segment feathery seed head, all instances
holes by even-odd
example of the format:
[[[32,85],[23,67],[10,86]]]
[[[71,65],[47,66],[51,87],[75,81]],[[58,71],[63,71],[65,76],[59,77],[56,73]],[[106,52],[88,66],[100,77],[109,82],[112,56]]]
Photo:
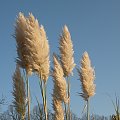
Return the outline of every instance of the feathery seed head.
[[[54,120],[64,120],[64,113],[62,105],[62,102],[56,98],[57,97],[53,95],[53,104],[54,116]]]
[[[48,78],[49,74],[50,63],[49,58],[49,46],[48,41],[46,35],[46,33],[43,26],[41,24],[40,31],[42,44],[41,47],[41,55],[40,59],[41,59],[40,63],[41,71],[39,71],[39,74],[42,73],[42,78],[44,81],[45,83]]]
[[[94,82],[95,78],[95,74],[94,70],[91,66],[91,62],[89,56],[87,52],[84,52],[81,62],[81,69],[78,71],[79,73],[82,86],[82,89],[83,93],[81,93],[81,96],[86,100],[88,100],[89,97],[94,96],[95,92],[95,86]]]
[[[19,63],[22,68],[26,69],[26,71],[28,74],[32,74],[30,73],[33,72],[33,71],[38,73],[44,82],[48,79],[49,73],[49,46],[45,31],[43,26],[39,26],[38,20],[34,18],[34,17],[30,12],[29,17],[24,17],[24,15],[20,13],[16,23],[16,30],[15,35],[17,43],[17,47],[18,57],[17,62]]]
[[[53,59],[54,65],[53,76],[52,74],[53,78],[54,86],[53,93],[56,97],[58,99],[65,102],[66,104],[68,101],[66,92],[67,86],[66,81],[63,76],[64,74],[63,75],[63,70],[59,62],[58,61],[56,56],[54,54]]]
[[[65,25],[63,29],[62,35],[60,37],[60,44],[59,42],[60,45],[59,50],[60,48],[61,60],[61,61],[64,73],[64,76],[68,76],[73,73],[72,72],[72,71],[75,66],[73,55],[74,51],[73,50],[73,46],[70,34],[68,29],[66,25]]]
[[[39,26],[38,21],[33,18],[35,17],[31,14],[30,14],[28,22],[29,26],[29,30],[30,29],[32,30],[27,32],[28,33],[27,36],[28,34],[27,38],[32,41],[30,42],[31,46],[31,50],[32,52],[30,53],[34,54],[31,56],[34,56],[33,70],[37,72],[45,83],[48,78],[49,74],[49,46],[48,41],[46,35],[46,33],[43,26]]]
[[[27,28],[26,19],[22,13],[19,13],[18,17],[16,21],[15,32],[15,36],[17,44],[17,49],[18,57],[17,62],[21,67],[27,69],[25,70],[29,72],[30,67],[31,69],[30,60],[29,61],[30,57],[28,55],[26,45],[27,44],[26,41],[25,32]]]
[[[16,70],[13,76],[13,92],[12,92],[14,99],[13,103],[15,107],[15,108],[19,115],[22,115],[20,116],[24,118],[25,116],[25,111],[26,111],[25,107],[26,105],[25,100],[26,96],[25,91],[25,86],[23,78],[21,75],[20,70],[18,64],[16,67]]]

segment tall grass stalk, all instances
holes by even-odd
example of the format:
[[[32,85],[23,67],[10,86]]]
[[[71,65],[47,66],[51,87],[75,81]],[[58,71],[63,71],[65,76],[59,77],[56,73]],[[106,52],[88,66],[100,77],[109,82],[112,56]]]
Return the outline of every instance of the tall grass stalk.
[[[15,31],[15,35],[17,46],[17,51],[18,55],[17,62],[20,66],[21,68],[25,69],[26,73],[27,84],[27,88],[28,106],[28,114],[30,114],[30,102],[29,83],[28,76],[32,74],[32,72],[38,73],[36,74],[41,77],[40,78],[40,80],[43,82],[40,84],[44,83],[42,86],[43,91],[42,89],[43,104],[45,109],[46,119],[47,120],[47,104],[46,87],[46,82],[48,78],[49,74],[49,46],[48,41],[46,35],[46,33],[43,26],[39,26],[38,20],[34,18],[34,16],[30,13],[28,17],[26,17],[21,13],[19,13],[19,15],[16,21]]]
[[[67,88],[67,84],[65,79],[64,76],[63,70],[60,63],[59,62],[56,55],[54,53],[53,58],[54,67],[52,72],[54,86],[53,91],[53,107],[55,114],[55,120],[64,120],[64,114],[62,106],[63,101],[65,104],[68,103],[67,92],[66,94],[67,90],[66,92]],[[67,112],[66,110],[65,112]],[[66,106],[65,107],[66,109]]]
[[[89,106],[90,102],[90,97],[94,96],[95,92],[95,86],[94,82],[95,78],[95,74],[94,70],[91,66],[91,62],[89,56],[87,52],[84,52],[83,57],[82,55],[81,66],[80,71],[78,68],[79,77],[80,75],[80,79],[82,86],[81,84],[82,88],[82,93],[80,93],[80,96],[84,98],[83,99],[87,102],[87,120],[90,120],[90,113],[89,108],[90,110],[90,104]]]
[[[21,75],[20,69],[18,65],[17,64],[15,72],[13,76],[13,91],[12,92],[14,99],[13,103],[15,108],[17,112],[20,116],[21,120],[24,120],[25,119],[26,109],[26,101],[25,100],[26,98],[25,85],[23,77]]]
[[[59,46],[60,52],[60,58],[64,74],[64,78],[65,76],[67,80],[67,95],[69,99],[68,103],[67,107],[68,106],[67,110],[67,114],[66,116],[67,120],[70,120],[70,78],[69,78],[72,73],[73,68],[75,67],[73,55],[74,51],[73,50],[73,46],[70,33],[67,26],[65,25],[63,29],[62,34],[60,37],[60,43],[59,41],[60,47]]]

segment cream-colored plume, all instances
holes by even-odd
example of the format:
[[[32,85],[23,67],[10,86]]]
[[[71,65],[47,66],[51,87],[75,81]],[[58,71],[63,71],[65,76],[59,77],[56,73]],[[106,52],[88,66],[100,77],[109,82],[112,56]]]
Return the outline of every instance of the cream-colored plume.
[[[59,42],[60,45],[59,50],[60,48],[60,53],[61,61],[64,73],[64,76],[68,76],[73,73],[72,72],[72,71],[75,65],[74,63],[73,52],[74,54],[73,47],[73,46],[70,34],[68,29],[66,25],[65,25],[63,29],[62,35],[60,37],[60,44]]]
[[[53,104],[54,116],[54,120],[64,120],[64,111],[62,105],[62,101],[61,101],[57,98],[55,98],[57,97],[53,95]]]
[[[28,15],[30,16],[25,18],[23,14],[21,13],[20,13],[17,20],[16,25],[16,31],[15,35],[17,43],[18,59],[18,63],[19,63],[21,67],[25,68],[28,73],[28,74],[32,72],[33,71],[38,73],[44,82],[48,79],[49,73],[49,46],[45,31],[43,26],[39,26],[38,20],[34,18],[35,17],[31,14]]]
[[[68,102],[67,96],[66,91],[67,93],[66,89],[67,91],[67,86],[65,78],[62,76],[64,75],[63,70],[59,62],[58,61],[56,56],[54,54],[53,59],[54,66],[53,75],[52,73],[54,85],[53,93],[56,97],[58,100],[63,101],[66,103]]]
[[[81,94],[82,97],[87,101],[89,97],[94,96],[95,92],[95,86],[94,82],[95,78],[95,74],[94,70],[91,66],[91,62],[89,56],[87,52],[84,52],[81,62],[81,69],[77,71],[79,72],[79,73],[82,86],[82,90],[83,92]]]
[[[31,59],[32,59],[29,54],[30,54],[26,46],[27,46],[27,42],[26,39],[25,35],[26,37],[25,33],[27,29],[26,19],[24,15],[21,13],[19,13],[19,15],[16,21],[15,31],[15,35],[17,46],[18,59],[17,60],[18,64],[23,68],[26,69],[27,73],[30,73],[31,71],[31,61],[32,63]]]
[[[52,76],[53,76],[54,87],[53,92],[53,96],[52,94],[53,98],[53,104],[54,116],[54,120],[64,120],[64,111],[62,105],[63,102],[67,103],[68,101],[66,92],[67,86],[66,81],[63,76],[64,75],[63,70],[59,62],[58,61],[58,60],[55,54],[54,53],[53,59],[54,67]]]
[[[13,92],[12,92],[14,99],[13,103],[16,110],[20,116],[21,116],[22,120],[24,120],[26,109],[26,104],[25,100],[26,96],[25,90],[25,86],[23,78],[21,75],[20,70],[18,65],[17,64],[15,72],[13,76]]]
[[[49,46],[48,41],[46,35],[46,33],[43,26],[40,26],[40,28],[37,20],[36,21],[33,15],[31,14],[30,13],[28,20],[28,22],[27,22],[29,26],[27,33],[26,31],[27,38],[29,41],[29,45],[30,43],[29,48],[30,50],[34,59],[33,68],[33,70],[37,72],[40,76],[42,79],[43,81],[44,79],[45,83],[48,78],[49,74]]]

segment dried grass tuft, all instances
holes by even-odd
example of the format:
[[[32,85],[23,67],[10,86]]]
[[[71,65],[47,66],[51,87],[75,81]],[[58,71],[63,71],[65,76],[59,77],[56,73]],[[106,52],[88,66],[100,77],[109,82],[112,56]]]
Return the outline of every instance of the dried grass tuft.
[[[64,111],[62,106],[62,102],[56,98],[57,97],[53,95],[53,110],[55,111],[54,116],[54,120],[64,120]]]
[[[85,100],[87,101],[89,97],[94,96],[95,92],[95,86],[94,82],[95,78],[95,74],[94,70],[91,66],[91,62],[89,56],[87,52],[84,52],[81,62],[81,68],[82,69],[78,70],[82,86],[82,89],[83,93],[82,91],[81,95],[84,99]]]
[[[64,120],[64,113],[62,105],[63,101],[64,103],[68,103],[67,94],[66,95],[67,86],[66,81],[63,76],[64,76],[63,70],[58,60],[56,55],[54,53],[53,58],[54,67],[52,76],[53,76],[54,87],[53,92],[53,109],[55,113],[54,116],[55,120]]]
[[[21,67],[25,69],[26,69],[27,73],[29,73],[30,75],[31,71],[31,58],[29,54],[30,54],[28,48],[25,46],[27,46],[26,37],[25,33],[27,29],[27,26],[26,21],[27,21],[24,15],[25,14],[20,13],[19,14],[16,21],[15,31],[15,35],[17,46],[17,51],[18,55],[17,62],[20,66]]]
[[[24,119],[26,110],[26,105],[25,101],[26,103],[25,98],[26,100],[25,86],[23,78],[21,75],[20,70],[18,65],[17,64],[15,72],[13,76],[13,92],[12,92],[14,99],[13,103],[15,108],[18,113],[22,118],[23,119]]]
[[[39,74],[42,80],[44,80],[45,83],[48,78],[49,74],[49,46],[48,41],[46,35],[46,33],[43,26],[39,26],[39,24],[37,20],[36,21],[34,17],[31,13],[28,18],[28,21],[27,22],[29,27],[27,33],[26,31],[27,39],[29,44],[29,48],[32,54],[33,58],[33,65],[32,63],[33,70]]]
[[[39,26],[38,20],[34,18],[35,17],[31,14],[29,14],[29,17],[23,17],[25,16],[21,13],[20,12],[18,18],[16,22],[15,36],[17,44],[17,49],[18,57],[17,61],[22,68],[26,69],[27,73],[27,74],[31,74],[33,72],[37,72],[45,83],[47,81],[49,74],[49,46],[45,31],[43,26]]]
[[[62,35],[60,37],[60,44],[59,42],[60,45],[59,50],[60,48],[60,53],[61,61],[65,77],[70,75],[71,73],[72,75],[72,71],[75,66],[73,55],[74,51],[73,50],[73,46],[70,34],[68,29],[66,25],[65,25],[63,29]]]
[[[67,93],[67,84],[65,78],[62,76],[64,75],[63,70],[59,62],[58,61],[57,57],[54,55],[53,58],[54,67],[53,74],[52,73],[54,85],[53,94],[55,95],[58,100],[63,101],[66,103],[68,101],[66,91]]]

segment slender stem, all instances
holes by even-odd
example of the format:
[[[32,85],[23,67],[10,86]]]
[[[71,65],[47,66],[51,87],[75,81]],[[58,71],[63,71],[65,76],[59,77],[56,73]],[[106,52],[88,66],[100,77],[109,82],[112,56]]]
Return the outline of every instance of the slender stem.
[[[64,103],[65,109],[65,120],[69,119],[68,118],[67,112],[67,108],[66,103]]]
[[[47,101],[46,88],[46,83],[44,83],[44,89],[45,97],[44,95],[45,99],[45,119],[47,120],[48,119],[47,116]]]
[[[67,76],[68,88],[68,97],[69,101],[68,102],[68,109],[67,116],[68,114],[68,119],[71,120],[70,111],[70,78],[71,77]]]
[[[41,92],[43,104],[43,109],[44,107],[44,94],[42,82],[41,76],[39,76],[40,80],[39,78],[39,84]]]
[[[43,104],[44,111],[45,115],[45,120],[47,120],[47,102],[46,89],[46,83],[44,83],[44,81],[42,79],[42,72],[39,77],[40,78],[39,83],[42,96]]]
[[[88,97],[87,104],[87,120],[90,120],[90,115],[89,106],[90,108],[89,103],[89,99]]]
[[[27,87],[27,93],[28,105],[28,120],[30,120],[30,89],[29,82],[28,75],[26,75]]]
[[[44,94],[43,83],[41,79],[40,78],[41,86],[41,91],[43,102],[43,106],[45,104],[44,101]]]

